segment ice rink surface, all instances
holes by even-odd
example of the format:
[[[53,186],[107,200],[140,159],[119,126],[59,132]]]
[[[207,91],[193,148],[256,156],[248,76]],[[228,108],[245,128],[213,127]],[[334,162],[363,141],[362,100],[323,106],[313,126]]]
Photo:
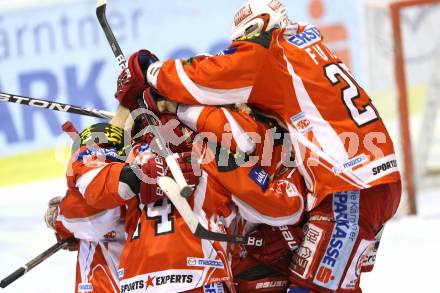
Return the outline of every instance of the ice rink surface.
[[[402,217],[392,220],[386,227],[380,247],[375,268],[373,272],[363,275],[362,284],[363,291],[369,293],[396,292],[439,292],[436,286],[440,261],[440,190],[436,189],[424,190],[418,199],[419,213],[418,217]],[[50,230],[46,228],[43,217],[47,202],[52,197],[65,194],[65,183],[64,178],[48,181],[10,187],[0,188],[0,275],[1,279],[55,243],[55,238]],[[75,261],[76,257],[76,252],[61,251],[6,288],[1,292],[20,293],[34,292],[55,293],[74,292]]]

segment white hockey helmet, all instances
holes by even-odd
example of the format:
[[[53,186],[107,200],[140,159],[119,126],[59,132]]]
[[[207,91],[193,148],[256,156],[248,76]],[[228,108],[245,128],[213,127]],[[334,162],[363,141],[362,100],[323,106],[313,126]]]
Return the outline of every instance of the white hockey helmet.
[[[283,28],[291,23],[288,17],[287,12],[282,3],[277,0],[249,0],[246,4],[240,8],[234,16],[232,27],[231,39],[235,40],[239,38],[253,35],[264,31],[268,31],[276,27]]]

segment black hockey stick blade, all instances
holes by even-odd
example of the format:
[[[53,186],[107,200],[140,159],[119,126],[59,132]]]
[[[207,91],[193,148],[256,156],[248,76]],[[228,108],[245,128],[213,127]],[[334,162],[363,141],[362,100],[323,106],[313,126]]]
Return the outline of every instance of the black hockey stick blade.
[[[98,20],[103,30],[106,37],[115,56],[119,66],[123,69],[127,69],[127,62],[125,57],[112,31],[108,23],[106,16],[106,12],[107,0],[97,0],[97,4],[96,13]]]
[[[70,241],[74,241],[74,238],[70,238],[63,241],[57,243],[53,245],[42,253],[37,256],[23,266],[18,269],[5,278],[0,282],[0,288],[5,288],[13,282],[21,277],[36,266],[54,254],[68,245]]]
[[[86,108],[74,105],[51,101],[47,100],[39,99],[12,94],[0,92],[0,101],[30,106],[45,109],[53,110],[62,112],[67,113],[71,113],[88,116],[99,118],[110,119],[115,115],[111,112],[90,108]]]

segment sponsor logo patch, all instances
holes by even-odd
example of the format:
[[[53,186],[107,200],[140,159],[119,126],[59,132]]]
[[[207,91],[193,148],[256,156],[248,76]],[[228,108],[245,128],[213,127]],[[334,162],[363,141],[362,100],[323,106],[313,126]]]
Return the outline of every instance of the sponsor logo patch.
[[[147,273],[127,279],[122,279],[120,282],[120,293],[133,293],[154,291],[155,292],[177,292],[184,291],[193,286],[195,286],[202,276],[203,270],[177,270],[173,269],[171,270],[167,270]]]
[[[364,272],[368,272],[372,271],[374,266],[378,250],[380,245],[380,241],[384,230],[384,226],[383,226],[380,231],[376,234],[374,242],[371,246],[370,248],[367,252],[366,256],[362,265],[362,271]]]
[[[304,226],[304,239],[298,251],[294,254],[292,264],[290,268],[292,272],[304,279],[306,279],[314,256],[318,245],[320,242],[322,237],[323,231],[322,229],[310,223]]]
[[[372,167],[372,171],[373,175],[377,175],[381,173],[381,172],[385,172],[391,169],[397,169],[397,161],[394,159],[380,165],[373,168]]]
[[[299,33],[293,36],[286,38],[287,41],[297,47],[302,49],[311,45],[319,41],[321,41],[321,36],[319,31],[316,27],[312,27],[310,28],[305,30],[301,33]]]
[[[286,226],[282,226],[278,227],[278,228],[282,234],[282,235],[284,239],[287,243],[291,251],[293,251],[297,249],[298,247],[298,243],[297,241],[294,237],[289,229],[289,227],[285,225]]]
[[[187,260],[187,265],[190,266],[212,267],[215,268],[224,268],[224,266],[223,262],[219,260],[207,259],[191,257],[188,257]]]
[[[82,283],[78,284],[78,291],[81,292],[92,292],[93,290],[93,285],[90,283]]]
[[[313,283],[325,288],[332,290],[336,290],[341,279],[359,232],[358,222],[359,216],[359,202],[360,190],[342,192],[333,194],[333,211],[335,223],[331,237],[324,256],[321,261],[314,279]]]
[[[249,173],[248,175],[256,184],[260,186],[263,191],[263,192],[267,190],[269,183],[269,178],[270,180],[268,173],[261,168],[260,166],[256,165],[255,165]]]
[[[274,281],[260,282],[255,285],[255,289],[258,290],[270,288],[272,289],[276,288],[285,289],[283,288],[287,287],[288,281],[286,280],[276,280],[278,281]]]
[[[343,282],[340,288],[347,289],[354,289],[358,281],[361,272],[362,266],[365,260],[370,249],[374,242],[363,239],[360,243],[357,251],[347,271]]]
[[[343,166],[335,167],[333,168],[333,172],[336,174],[338,174],[344,171],[344,170],[351,169],[364,163],[369,160],[368,156],[364,154],[362,154],[352,159],[351,159],[343,164],[341,165]]]
[[[225,291],[222,283],[220,282],[216,282],[214,283],[208,284],[203,287],[204,291],[204,293],[225,293]]]
[[[313,130],[313,128],[311,124],[311,121],[307,118],[305,113],[303,112],[301,112],[295,115],[296,116],[291,117],[291,121],[293,125],[299,132],[304,134]]]
[[[118,270],[117,273],[119,278],[122,278],[124,276],[124,272],[125,272],[124,268],[122,268]]]
[[[138,290],[144,289],[146,284],[143,280],[136,280],[124,284],[120,286],[121,292],[122,293],[131,292],[135,292]]]

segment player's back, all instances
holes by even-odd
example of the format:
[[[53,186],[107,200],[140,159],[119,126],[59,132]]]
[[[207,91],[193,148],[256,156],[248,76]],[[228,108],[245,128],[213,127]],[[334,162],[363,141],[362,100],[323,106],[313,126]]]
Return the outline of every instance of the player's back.
[[[295,25],[282,30],[264,33],[270,36],[271,42],[249,98],[249,104],[253,105],[266,113],[279,119],[290,132],[300,170],[309,188],[315,195],[309,198],[309,208],[313,208],[327,195],[335,192],[353,189],[360,189],[383,183],[393,182],[399,179],[399,175],[392,141],[380,117],[366,92],[360,87],[344,64],[326,47],[317,28],[310,25],[305,26]]]
[[[192,234],[184,220],[167,197],[163,195],[162,199],[144,206],[140,204],[141,214],[133,232],[128,235],[127,241],[121,256],[119,274],[121,292],[176,292],[187,291],[204,286],[211,283],[232,281],[232,276],[227,255],[227,245],[218,242],[200,239]],[[222,221],[211,214],[206,214],[202,209],[205,197],[205,190],[198,187],[188,201],[202,224],[211,231],[224,232]],[[143,154],[149,153],[148,148],[141,152],[136,146],[133,152],[137,153],[133,163],[141,163]]]

